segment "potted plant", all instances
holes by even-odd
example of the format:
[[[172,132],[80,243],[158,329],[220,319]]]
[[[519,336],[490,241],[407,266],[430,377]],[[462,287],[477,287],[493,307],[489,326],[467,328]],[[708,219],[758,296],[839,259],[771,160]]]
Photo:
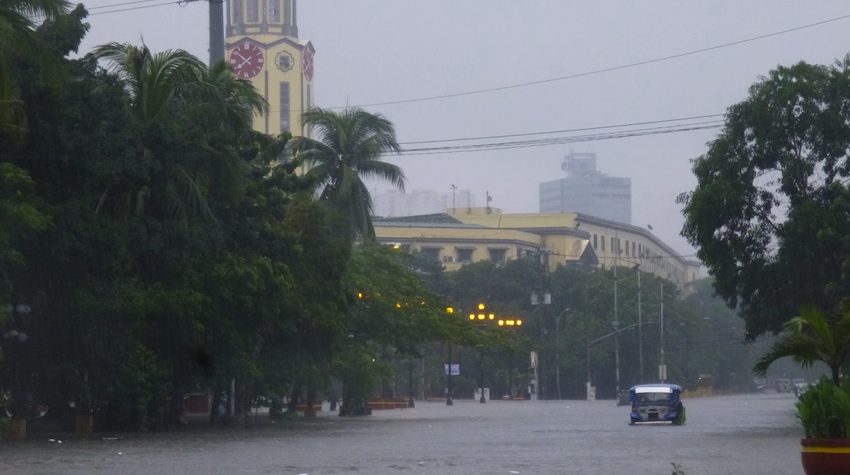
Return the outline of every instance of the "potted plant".
[[[844,304],[840,313],[830,320],[821,310],[811,307],[804,307],[799,315],[785,324],[783,333],[766,354],[759,359],[754,367],[756,376],[764,376],[771,364],[781,358],[790,357],[803,368],[808,368],[818,361],[825,363],[830,369],[831,377],[823,376],[818,382],[801,395],[796,405],[798,416],[804,429],[805,437],[801,439],[803,468],[807,475],[829,475],[850,474],[850,384],[841,385],[841,365],[850,353],[850,306]]]

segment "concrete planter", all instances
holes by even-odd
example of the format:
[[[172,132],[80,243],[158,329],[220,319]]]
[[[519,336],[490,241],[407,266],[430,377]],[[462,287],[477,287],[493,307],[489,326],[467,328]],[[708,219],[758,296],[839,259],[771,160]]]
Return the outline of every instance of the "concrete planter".
[[[802,463],[804,471],[807,475],[843,475],[850,474],[850,439],[805,439],[801,439],[802,457]]]
[[[7,431],[7,435],[9,439],[26,439],[27,435],[27,420],[23,418],[12,417],[8,423]]]
[[[76,435],[84,437],[89,436],[93,433],[94,419],[93,415],[77,415],[75,421]]]

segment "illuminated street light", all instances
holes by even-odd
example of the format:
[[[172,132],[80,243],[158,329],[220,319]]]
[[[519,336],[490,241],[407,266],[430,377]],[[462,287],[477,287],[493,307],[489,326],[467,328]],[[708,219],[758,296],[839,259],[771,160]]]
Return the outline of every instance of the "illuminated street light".
[[[485,303],[479,302],[477,305],[477,313],[470,313],[469,317],[471,321],[483,322],[495,320],[495,313],[487,311]],[[480,346],[480,378],[481,394],[479,402],[482,403],[486,403],[484,380],[484,347]]]
[[[446,405],[450,406],[453,405],[452,394],[452,362],[451,364],[452,359],[451,356],[452,352],[451,343],[451,339],[448,342],[448,363],[446,368],[447,382]],[[446,308],[446,314],[453,315],[454,311],[453,307],[450,306]]]

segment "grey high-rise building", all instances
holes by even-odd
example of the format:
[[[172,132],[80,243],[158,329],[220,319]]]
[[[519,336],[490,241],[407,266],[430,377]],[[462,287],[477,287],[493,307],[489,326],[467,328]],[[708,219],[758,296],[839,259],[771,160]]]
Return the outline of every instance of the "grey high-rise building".
[[[567,174],[566,178],[540,183],[539,188],[539,208],[541,213],[568,213],[573,212],[582,213],[631,225],[631,178],[611,177],[597,170],[596,153],[576,153],[572,152],[564,157],[561,167]]]

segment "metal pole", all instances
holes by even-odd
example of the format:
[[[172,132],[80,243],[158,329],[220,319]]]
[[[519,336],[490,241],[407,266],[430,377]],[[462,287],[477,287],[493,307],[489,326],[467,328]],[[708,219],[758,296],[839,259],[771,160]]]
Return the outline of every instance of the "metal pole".
[[[218,62],[224,61],[224,38],[223,15],[223,8],[224,0],[209,0],[209,42],[210,66]]]
[[[414,362],[411,356],[409,363],[409,390],[408,392],[409,396],[408,403],[408,407],[412,408],[415,407],[413,392],[413,368]]]
[[[660,361],[661,367],[659,373],[659,378],[664,384],[666,375],[666,370],[664,362],[664,320],[663,285],[662,281],[660,285],[661,293],[660,316]]]
[[[562,399],[560,379],[560,367],[559,348],[560,334],[559,327],[559,323],[561,318],[562,313],[556,320],[556,382],[558,399],[561,400]]]
[[[591,385],[590,359],[590,354],[589,350],[590,348],[590,344],[589,339],[586,346],[586,386],[587,396],[589,400],[589,393]]]
[[[451,344],[449,341],[448,346],[448,355],[447,378],[447,386],[446,401],[446,405],[450,406],[453,405],[452,396],[452,382],[451,375],[452,371],[451,356]]]
[[[619,352],[619,334],[618,329],[619,325],[618,314],[618,285],[617,270],[619,262],[620,248],[620,242],[617,233],[615,232],[616,249],[614,275],[614,319],[613,324],[615,331],[615,366],[616,398],[619,403],[620,381]]]
[[[615,326],[615,370],[616,392],[616,397],[619,405],[620,385],[620,374],[619,351],[619,329]]]
[[[480,403],[486,403],[486,400],[484,392],[484,363],[483,359],[484,353],[483,346],[480,355],[480,370],[481,390]]]
[[[640,381],[643,382],[644,380],[644,365],[642,341],[642,313],[641,290],[641,272],[639,266],[637,268],[638,304],[638,322],[639,344],[639,369]]]

